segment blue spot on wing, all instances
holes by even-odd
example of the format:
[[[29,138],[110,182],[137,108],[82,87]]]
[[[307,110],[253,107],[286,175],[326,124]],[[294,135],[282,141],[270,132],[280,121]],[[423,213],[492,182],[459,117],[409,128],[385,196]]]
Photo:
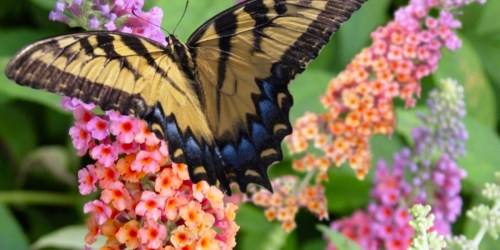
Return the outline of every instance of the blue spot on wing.
[[[238,162],[238,158],[237,157],[238,155],[234,146],[232,145],[227,145],[223,148],[222,152],[222,156],[223,158],[228,164],[233,166],[237,166]]]
[[[238,154],[239,162],[244,165],[249,164],[256,160],[256,151],[253,145],[245,138],[243,138],[238,147]]]
[[[269,134],[265,127],[262,125],[254,122],[252,125],[251,131],[252,133],[253,142],[256,148],[260,148],[264,147],[269,144],[270,138]]]

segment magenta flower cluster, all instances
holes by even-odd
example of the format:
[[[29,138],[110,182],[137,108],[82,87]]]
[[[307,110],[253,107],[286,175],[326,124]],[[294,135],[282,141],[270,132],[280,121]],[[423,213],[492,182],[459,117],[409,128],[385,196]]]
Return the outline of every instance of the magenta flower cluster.
[[[50,13],[49,18],[51,20],[65,23],[72,27],[82,27],[87,30],[99,30],[118,31],[138,35],[152,39],[162,44],[166,45],[165,35],[161,29],[161,23],[163,15],[162,9],[158,7],[154,7],[147,11],[142,10],[144,4],[144,0],[108,0],[94,1],[72,0],[59,0],[56,4],[56,9]]]

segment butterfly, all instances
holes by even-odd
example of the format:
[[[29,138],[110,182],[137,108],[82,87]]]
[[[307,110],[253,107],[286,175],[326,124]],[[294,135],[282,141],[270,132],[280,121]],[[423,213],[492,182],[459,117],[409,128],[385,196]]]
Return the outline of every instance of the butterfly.
[[[131,115],[145,120],[158,137],[167,141],[171,160],[188,164],[190,178],[195,182],[205,180],[230,192],[230,184],[236,182],[244,193],[250,183],[255,183],[272,190],[267,170],[272,163],[282,160],[281,140],[293,130],[289,120],[289,111],[293,101],[287,85],[297,74],[301,73],[339,27],[366,0],[247,0],[220,13],[207,21],[192,34],[185,44],[172,35],[167,36],[167,46],[139,36],[119,32],[95,31],[64,35],[35,42],[21,50],[9,61],[5,71],[8,78],[22,85],[80,99],[97,105],[104,110],[115,110],[125,115]]]

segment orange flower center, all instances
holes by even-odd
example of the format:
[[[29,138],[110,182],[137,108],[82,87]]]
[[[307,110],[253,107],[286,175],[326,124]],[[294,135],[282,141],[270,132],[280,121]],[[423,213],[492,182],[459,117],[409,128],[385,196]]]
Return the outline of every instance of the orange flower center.
[[[105,130],[106,128],[106,123],[102,121],[98,121],[96,124],[96,126],[98,130]]]
[[[90,113],[89,112],[85,112],[83,116],[82,115],[82,119],[85,123],[89,121],[90,121],[90,120],[92,117]]]
[[[177,237],[178,241],[182,242],[187,240],[188,237],[187,237],[186,233],[182,232],[181,231],[178,235],[177,233]]]
[[[115,174],[112,170],[108,169],[105,170],[105,175],[107,179],[112,179],[110,180],[114,179],[115,175]]]
[[[125,122],[121,124],[121,127],[122,131],[126,132],[130,132],[132,129],[132,124],[129,122]]]
[[[200,241],[200,246],[201,244],[202,248],[207,248],[209,243],[207,238],[202,238]]]
[[[85,140],[86,138],[87,140],[87,134],[84,130],[80,130],[79,134],[81,138]]]
[[[120,190],[113,190],[113,195],[115,198],[119,198],[123,197],[123,192]]]
[[[110,148],[104,148],[101,150],[101,154],[104,156],[110,155],[111,153],[111,152]]]
[[[146,206],[148,209],[152,209],[156,207],[157,204],[156,201],[152,200],[148,200],[147,202],[146,200]]]
[[[122,143],[121,145],[122,149],[127,150],[131,149],[132,147],[132,143]]]
[[[189,220],[193,221],[197,219],[197,215],[194,211],[190,211],[192,212],[189,212],[188,216]]]
[[[136,238],[137,236],[138,235],[136,230],[129,230],[128,234],[130,238]]]
[[[149,236],[150,239],[154,239],[157,238],[159,233],[158,230],[154,229],[150,229],[148,232]]]
[[[146,157],[142,159],[141,158],[141,163],[145,165],[151,164],[150,163],[154,160],[150,157]]]
[[[90,175],[88,175],[86,179],[86,184],[88,185],[92,185],[93,181],[94,183],[94,178]]]

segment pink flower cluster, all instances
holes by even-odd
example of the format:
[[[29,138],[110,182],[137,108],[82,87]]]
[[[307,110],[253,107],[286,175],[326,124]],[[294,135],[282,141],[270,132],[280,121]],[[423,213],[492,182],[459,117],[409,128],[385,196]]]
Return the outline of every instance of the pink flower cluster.
[[[324,154],[319,161],[311,161],[321,163],[329,161],[338,166],[347,161],[355,171],[358,177],[363,178],[368,171],[371,164],[371,156],[369,140],[375,134],[391,135],[395,125],[395,116],[393,102],[396,97],[402,98],[408,108],[415,105],[415,96],[420,94],[420,80],[435,71],[441,55],[440,50],[444,47],[450,50],[458,49],[461,44],[454,30],[462,25],[455,18],[450,10],[473,1],[412,0],[409,5],[395,12],[395,20],[372,32],[373,44],[356,56],[346,69],[331,81],[322,101],[328,112],[320,115],[307,114],[294,125],[294,133],[287,140],[291,153],[297,154],[305,152],[309,147],[321,150]],[[430,15],[431,9],[439,10],[438,15],[434,16]],[[301,158],[302,162],[312,160]],[[307,168],[323,168],[323,166],[312,167]],[[294,163],[294,165],[304,165],[301,163]],[[311,158],[306,154],[305,158]]]
[[[339,220],[332,223],[332,229],[340,232],[349,238],[355,241],[365,249],[408,249],[411,243],[411,239],[413,235],[413,229],[407,225],[411,217],[406,206],[406,202],[412,202],[407,199],[411,196],[411,186],[405,181],[404,174],[405,161],[408,156],[409,150],[404,150],[395,156],[394,161],[394,165],[391,170],[386,166],[385,162],[380,161],[377,166],[372,193],[373,200],[368,207],[367,211],[357,211],[350,217]],[[329,245],[328,249],[338,249],[333,245]]]
[[[324,193],[324,187],[320,185],[300,187],[297,176],[285,176],[274,179],[272,182],[274,192],[272,193],[264,189],[254,190],[250,190],[252,203],[265,208],[265,216],[270,221],[276,220],[281,222],[282,228],[287,232],[289,232],[296,228],[295,217],[300,208],[306,208],[321,219],[328,219],[328,214],[326,201]]]
[[[357,210],[352,216],[332,222],[332,229],[341,233],[352,240],[356,241],[364,249],[374,249],[401,250],[409,248],[414,232],[408,223],[411,218],[408,210],[412,205],[421,203],[432,204],[433,212],[436,216],[433,229],[442,235],[449,235],[451,231],[451,224],[456,221],[461,211],[462,201],[458,193],[461,189],[460,181],[465,177],[464,171],[457,167],[456,163],[444,155],[439,159],[437,163],[419,173],[408,173],[415,163],[412,163],[411,150],[405,149],[395,155],[393,165],[390,169],[384,161],[380,161],[377,166],[371,195],[373,199],[366,211]],[[418,184],[409,182],[405,175],[415,180],[424,176],[428,177]],[[335,250],[336,246],[330,243],[328,249]]]
[[[58,0],[56,3],[56,9],[50,13],[49,19],[65,23],[72,27],[78,26],[88,30],[100,30],[119,31],[147,37],[160,43],[166,45],[165,35],[161,29],[161,23],[163,15],[162,9],[157,7],[152,7],[148,12],[142,11],[144,0],[105,0],[101,1],[71,0]]]
[[[84,212],[92,215],[88,221],[89,232],[86,238],[88,244],[95,242],[98,235],[107,236],[106,249],[138,248],[157,249],[231,249],[236,245],[235,236],[239,228],[234,221],[237,206],[224,201],[224,194],[214,186],[210,186],[204,181],[195,184],[190,181],[186,165],[170,163],[166,143],[156,138],[143,121],[109,111],[102,115],[96,115],[92,113],[94,105],[85,104],[76,99],[63,98],[63,107],[67,110],[72,111],[75,119],[75,124],[69,131],[78,155],[82,156],[88,153],[95,162],[80,170],[78,174],[80,194],[87,195],[100,190],[100,198],[85,203]]]

